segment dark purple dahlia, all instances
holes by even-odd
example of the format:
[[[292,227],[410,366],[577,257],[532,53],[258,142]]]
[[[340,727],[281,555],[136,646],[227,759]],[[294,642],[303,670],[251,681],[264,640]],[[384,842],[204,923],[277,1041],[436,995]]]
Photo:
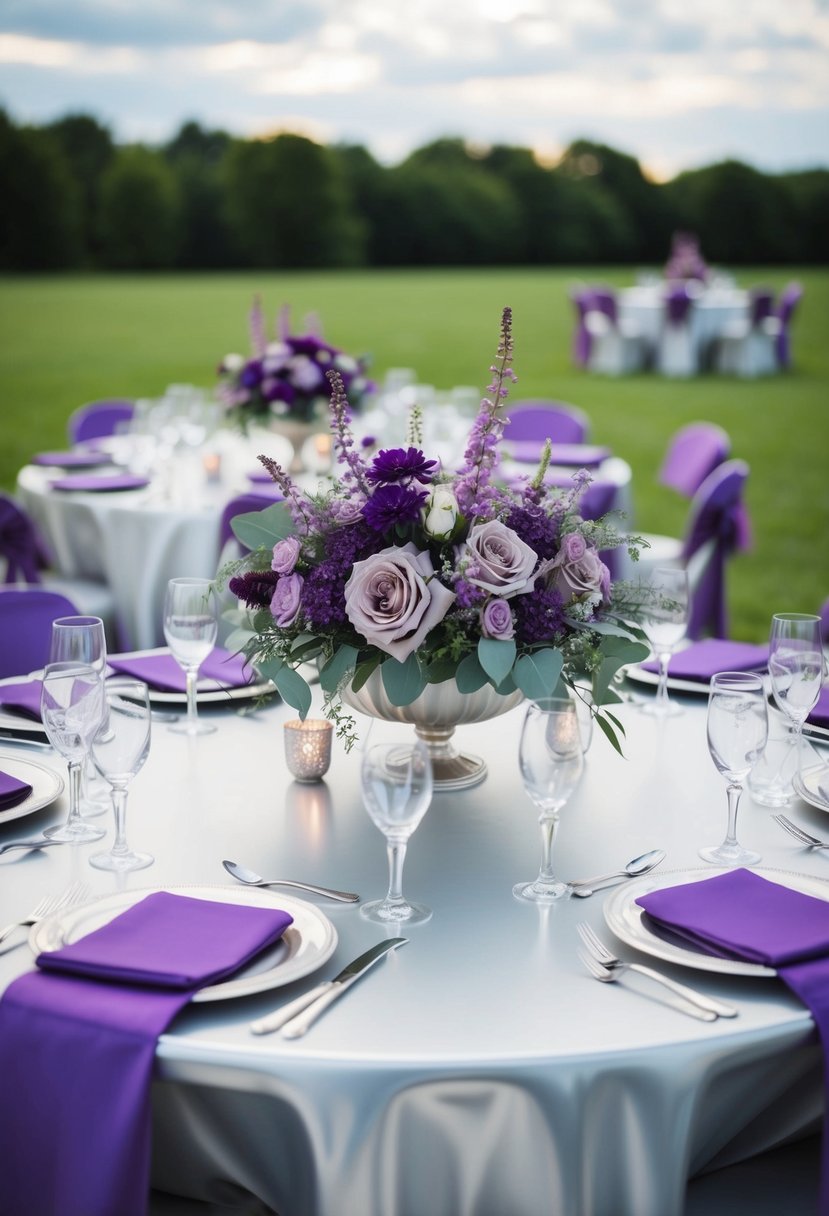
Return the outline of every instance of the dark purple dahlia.
[[[375,456],[366,476],[368,481],[374,484],[410,483],[415,480],[426,485],[434,475],[437,465],[437,460],[428,460],[420,449],[411,446],[407,449],[399,448],[382,450]]]

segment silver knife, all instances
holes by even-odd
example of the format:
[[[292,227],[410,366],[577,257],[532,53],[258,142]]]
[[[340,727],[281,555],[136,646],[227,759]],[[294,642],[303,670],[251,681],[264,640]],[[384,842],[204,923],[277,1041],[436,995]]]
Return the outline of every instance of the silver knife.
[[[380,942],[351,962],[333,979],[322,983],[275,1012],[250,1023],[250,1030],[255,1034],[265,1034],[282,1028],[284,1037],[293,1038],[303,1035],[320,1014],[390,950],[406,943],[409,939],[397,937]]]
[[[51,744],[46,739],[42,739],[36,736],[23,733],[16,733],[12,731],[0,730],[0,739],[3,743],[16,744],[32,747],[39,749],[53,750]]]

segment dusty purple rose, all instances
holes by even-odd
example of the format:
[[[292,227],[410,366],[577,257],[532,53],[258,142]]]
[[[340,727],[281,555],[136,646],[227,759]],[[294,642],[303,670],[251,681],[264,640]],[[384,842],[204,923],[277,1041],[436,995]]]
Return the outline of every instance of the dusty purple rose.
[[[287,575],[293,572],[300,552],[300,542],[297,536],[289,536],[277,542],[273,548],[273,557],[270,569],[281,575]]]
[[[481,627],[483,636],[491,639],[506,640],[513,638],[515,631],[510,606],[506,600],[494,597],[488,600],[481,613]]]
[[[270,605],[271,613],[277,626],[286,627],[294,623],[299,613],[304,578],[296,572],[279,577]]]
[[[356,561],[344,589],[346,614],[357,632],[368,642],[402,662],[419,646],[431,629],[444,618],[455,597],[437,578],[429,554],[418,550],[410,541],[403,547],[388,547],[362,560]]]
[[[564,552],[566,562],[576,562],[581,560],[587,549],[587,544],[583,536],[577,532],[570,532],[562,539],[561,552]]]
[[[537,560],[537,554],[510,528],[497,520],[473,525],[465,543],[465,555],[471,557],[475,572],[468,574],[468,581],[500,597],[507,598],[525,590]]]
[[[587,596],[595,597],[599,600],[608,598],[610,587],[610,573],[594,548],[587,546],[580,534],[571,533],[563,540],[561,549],[549,565],[546,575],[546,582],[560,592],[565,605],[575,599]]]

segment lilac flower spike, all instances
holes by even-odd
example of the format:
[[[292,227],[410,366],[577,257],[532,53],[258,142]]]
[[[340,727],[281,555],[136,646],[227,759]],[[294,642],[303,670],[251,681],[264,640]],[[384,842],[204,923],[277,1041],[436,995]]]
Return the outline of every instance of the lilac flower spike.
[[[472,427],[464,456],[465,464],[458,472],[455,493],[462,511],[470,519],[487,515],[492,503],[498,496],[498,490],[490,484],[493,470],[498,460],[497,446],[503,432],[504,422],[499,410],[508,394],[508,381],[518,381],[512,369],[513,348],[511,308],[505,307],[502,314],[501,331],[496,363],[491,368],[494,377],[487,390],[493,395],[482,400],[478,415]]]
[[[263,312],[261,302],[261,297],[257,294],[254,299],[249,318],[249,325],[251,349],[256,359],[262,360],[266,352],[267,342]]]
[[[351,414],[342,376],[335,369],[330,369],[325,373],[331,387],[330,406],[334,446],[338,453],[337,459],[339,463],[347,465],[347,470],[341,479],[350,494],[358,492],[367,498],[369,494],[369,489],[366,466],[360,454],[356,449],[353,435],[351,431]]]

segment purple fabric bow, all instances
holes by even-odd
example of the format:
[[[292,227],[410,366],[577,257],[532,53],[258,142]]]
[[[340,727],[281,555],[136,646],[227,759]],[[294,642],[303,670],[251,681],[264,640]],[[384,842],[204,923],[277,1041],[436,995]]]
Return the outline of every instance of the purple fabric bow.
[[[669,291],[665,298],[665,314],[669,325],[681,325],[686,321],[691,305],[691,297],[685,286],[680,286]]]
[[[150,1086],[157,1039],[198,988],[230,975],[282,935],[293,918],[280,909],[221,903],[156,892],[75,944],[37,959],[39,970],[24,974],[9,986],[0,1002],[0,1143],[16,1148],[6,1153],[0,1177],[0,1212],[43,1216],[145,1216],[149,1183],[150,1149]]]
[[[50,556],[33,523],[9,497],[0,495],[0,554],[7,563],[5,582],[11,584],[21,581],[31,584],[40,584],[40,569],[49,564]]]
[[[767,880],[749,870],[735,870],[698,882],[652,892],[635,900],[653,919],[707,953],[759,963],[776,968],[779,977],[811,1011],[822,1042],[824,1054],[824,1082],[829,1093],[829,903]],[[824,1129],[823,1157],[820,1212],[829,1213],[829,1140]]]
[[[687,635],[693,641],[709,631],[718,637],[728,637],[725,595],[725,566],[727,557],[735,551],[749,549],[751,541],[750,521],[742,500],[743,488],[748,475],[748,466],[737,460],[721,464],[706,480],[697,492],[692,507],[690,526],[683,545],[683,558],[686,563],[699,549],[713,541],[713,552],[694,593]]]
[[[592,305],[593,292],[586,290],[573,295],[573,302],[576,309],[577,319],[576,328],[573,335],[572,358],[573,362],[577,367],[586,368],[589,363],[592,342],[590,333],[586,325],[586,316]]]

